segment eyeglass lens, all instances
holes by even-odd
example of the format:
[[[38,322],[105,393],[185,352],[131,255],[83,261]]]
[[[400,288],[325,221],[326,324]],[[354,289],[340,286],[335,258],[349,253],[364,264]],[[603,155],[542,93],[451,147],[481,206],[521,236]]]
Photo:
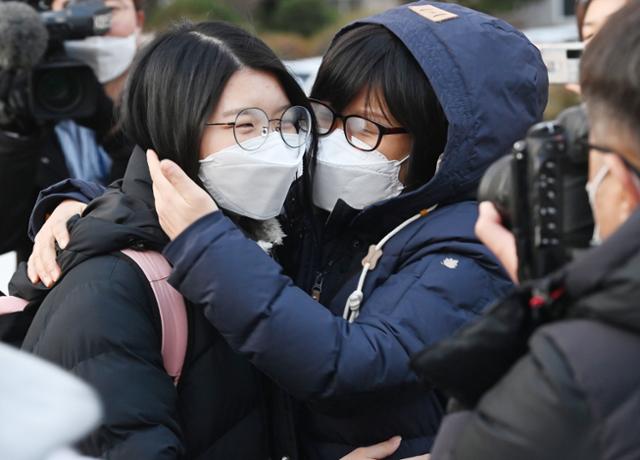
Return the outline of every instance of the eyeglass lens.
[[[344,130],[347,141],[354,147],[360,150],[367,151],[374,150],[379,143],[381,135],[379,127],[374,123],[364,118],[357,116],[348,116],[343,118],[344,122]],[[334,112],[326,105],[316,102],[311,102],[317,121],[319,134],[322,135],[329,133],[334,127],[336,116]]]
[[[246,150],[257,150],[265,143],[270,132],[272,123],[275,125],[274,131],[278,131],[286,145],[292,148],[298,148],[305,145],[310,134],[311,118],[309,113],[306,108],[299,106],[292,106],[283,113],[281,118],[270,120],[267,115],[263,110],[256,108],[244,109],[237,115],[234,127],[234,134],[236,141],[240,147]]]

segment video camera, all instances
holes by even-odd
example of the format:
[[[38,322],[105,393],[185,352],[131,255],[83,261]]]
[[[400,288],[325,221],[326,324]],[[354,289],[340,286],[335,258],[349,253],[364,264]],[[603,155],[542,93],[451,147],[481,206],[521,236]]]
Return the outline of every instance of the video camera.
[[[4,43],[0,44],[0,70],[4,70],[30,69],[28,89],[31,114],[35,119],[48,120],[88,117],[94,113],[100,88],[91,68],[85,64],[65,55],[64,40],[77,40],[96,35],[103,35],[109,31],[111,26],[111,8],[106,6],[103,0],[72,0],[62,11],[51,11],[45,4],[37,4],[38,11],[25,3],[13,2],[0,3],[0,28],[0,34]]]
[[[564,265],[575,256],[576,252],[589,246],[593,233],[593,217],[585,188],[588,178],[588,122],[583,107],[573,107],[562,112],[556,121],[539,123],[530,128],[525,139],[515,143],[512,152],[489,167],[481,181],[477,200],[493,202],[502,218],[503,223],[513,231],[516,239],[519,268],[519,277],[521,281],[542,277]]]

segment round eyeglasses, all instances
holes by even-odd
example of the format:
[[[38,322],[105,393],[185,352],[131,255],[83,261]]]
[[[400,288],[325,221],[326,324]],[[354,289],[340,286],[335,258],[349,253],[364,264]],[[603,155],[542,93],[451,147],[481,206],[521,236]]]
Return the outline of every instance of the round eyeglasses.
[[[358,149],[364,151],[372,151],[377,149],[385,135],[402,134],[409,132],[404,128],[398,127],[387,127],[363,117],[352,115],[345,116],[337,113],[328,105],[320,101],[314,99],[310,99],[311,106],[316,117],[319,136],[324,136],[333,131],[337,120],[341,120],[343,124],[345,136],[349,144]]]
[[[233,132],[236,143],[243,149],[249,151],[255,151],[264,145],[271,131],[271,125],[275,123],[274,131],[278,132],[286,145],[292,148],[299,148],[305,146],[310,136],[312,123],[310,112],[303,106],[291,106],[284,111],[280,118],[270,119],[266,113],[260,108],[247,108],[240,111],[237,115],[234,122],[216,123],[205,123],[206,126],[228,126],[233,127]]]
[[[626,168],[640,178],[640,170],[630,163],[623,155],[608,147],[599,145],[595,145],[590,143],[586,143],[586,147],[590,150],[594,150],[602,154],[613,154],[620,158]]]

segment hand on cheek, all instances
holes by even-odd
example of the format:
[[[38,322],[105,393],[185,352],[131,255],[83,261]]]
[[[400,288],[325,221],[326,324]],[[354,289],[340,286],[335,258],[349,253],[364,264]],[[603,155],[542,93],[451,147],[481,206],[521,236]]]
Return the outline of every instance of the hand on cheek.
[[[161,227],[169,237],[173,240],[189,226],[202,217],[219,209],[209,194],[192,181],[180,167],[170,160],[159,161],[155,151],[147,150],[147,160],[153,184],[153,189],[156,209]]]

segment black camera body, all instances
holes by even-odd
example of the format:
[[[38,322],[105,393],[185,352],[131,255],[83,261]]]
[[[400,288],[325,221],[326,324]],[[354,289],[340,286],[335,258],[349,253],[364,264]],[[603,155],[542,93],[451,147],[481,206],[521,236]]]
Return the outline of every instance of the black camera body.
[[[478,193],[478,201],[492,201],[499,211],[505,225],[513,231],[516,241],[519,264],[519,277],[521,281],[538,278],[558,269],[574,257],[576,252],[589,246],[593,233],[593,219],[585,187],[588,179],[588,124],[583,107],[574,107],[563,112],[556,121],[539,123],[530,128],[525,139],[515,143],[511,154],[500,159],[489,168],[482,179]]]
[[[37,119],[48,120],[90,117],[96,109],[99,87],[91,68],[82,62],[70,58],[65,54],[63,42],[67,40],[75,40],[97,35],[102,35],[109,31],[111,24],[111,8],[106,6],[102,0],[82,0],[71,3],[61,11],[44,11],[39,13],[42,24],[46,27],[49,37],[48,47],[44,57],[33,69],[30,76],[30,87],[29,92],[32,115]]]
[[[24,80],[26,84],[24,88],[30,116],[38,120],[51,120],[87,117],[94,113],[100,88],[91,68],[85,64],[66,55],[64,47],[64,40],[77,40],[96,35],[104,35],[111,27],[111,8],[106,6],[102,0],[72,0],[69,5],[60,11],[51,11],[48,5],[42,1],[37,4],[18,2],[4,2],[0,1],[0,33],[4,41],[0,45],[0,61],[2,65],[1,69],[14,76],[21,71],[27,70]]]

